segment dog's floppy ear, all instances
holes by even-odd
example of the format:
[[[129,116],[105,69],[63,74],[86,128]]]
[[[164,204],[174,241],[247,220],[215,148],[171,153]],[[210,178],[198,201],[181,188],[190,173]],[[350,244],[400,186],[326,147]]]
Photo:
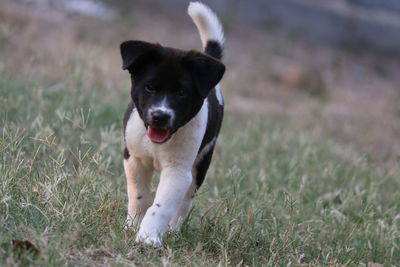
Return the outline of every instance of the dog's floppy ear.
[[[161,46],[157,44],[152,44],[147,42],[141,41],[126,41],[120,44],[120,49],[123,62],[123,67],[122,65],[123,70],[129,69],[130,71],[143,65],[147,62],[153,61],[161,56]]]
[[[192,73],[194,81],[199,92],[202,97],[207,97],[211,89],[215,87],[222,78],[225,71],[225,65],[218,60],[214,58],[198,52],[189,52],[186,58],[187,65],[190,69]]]

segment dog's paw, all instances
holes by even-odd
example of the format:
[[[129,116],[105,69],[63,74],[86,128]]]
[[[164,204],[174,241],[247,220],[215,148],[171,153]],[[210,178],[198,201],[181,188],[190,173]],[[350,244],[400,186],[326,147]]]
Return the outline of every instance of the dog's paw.
[[[157,234],[155,234],[141,233],[140,230],[136,237],[135,242],[140,243],[142,243],[155,248],[159,248],[162,246],[162,242],[160,238]]]

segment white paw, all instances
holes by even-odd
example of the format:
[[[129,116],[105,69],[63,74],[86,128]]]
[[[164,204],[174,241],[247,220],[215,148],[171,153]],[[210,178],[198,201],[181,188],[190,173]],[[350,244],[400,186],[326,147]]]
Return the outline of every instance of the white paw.
[[[135,214],[130,215],[128,214],[124,225],[124,229],[127,230],[131,228],[137,229],[139,226],[143,217],[143,215],[135,213]]]
[[[139,232],[136,237],[135,242],[139,243],[143,243],[150,246],[157,248],[161,247],[162,245],[161,238],[160,240],[159,235],[155,234],[144,233],[140,231]]]

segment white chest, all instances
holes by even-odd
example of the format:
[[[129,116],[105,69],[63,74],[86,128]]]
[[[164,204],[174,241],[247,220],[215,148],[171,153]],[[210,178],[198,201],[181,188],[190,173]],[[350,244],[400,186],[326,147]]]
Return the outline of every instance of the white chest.
[[[146,133],[146,129],[137,111],[134,109],[127,123],[125,137],[126,145],[130,154],[140,160],[145,165],[160,172],[163,167],[181,165],[190,168],[193,166],[195,160],[206,129],[208,112],[208,103],[205,101],[200,111],[194,118],[181,128],[172,136],[170,140],[163,144],[155,144],[151,142]]]

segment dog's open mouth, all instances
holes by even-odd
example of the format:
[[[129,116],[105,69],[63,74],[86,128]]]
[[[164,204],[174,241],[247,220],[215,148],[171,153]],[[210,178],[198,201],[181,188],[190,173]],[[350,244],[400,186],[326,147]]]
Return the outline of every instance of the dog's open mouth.
[[[171,136],[170,131],[167,129],[163,128],[159,128],[152,126],[148,126],[147,129],[147,134],[151,141],[160,144],[166,142]]]

